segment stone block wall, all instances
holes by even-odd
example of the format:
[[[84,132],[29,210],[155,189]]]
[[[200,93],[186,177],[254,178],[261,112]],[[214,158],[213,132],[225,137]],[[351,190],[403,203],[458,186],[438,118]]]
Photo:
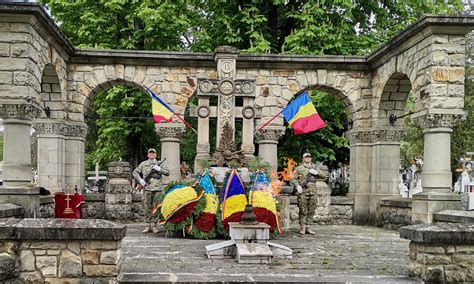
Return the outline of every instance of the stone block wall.
[[[400,236],[410,240],[409,264],[408,268],[409,272],[409,276],[418,277],[427,282],[446,282],[455,283],[466,282],[470,283],[474,282],[474,224],[446,223],[439,223],[437,224],[423,224],[404,227],[400,228]]]
[[[331,196],[331,202],[327,208],[320,209],[316,208],[315,214],[313,218],[314,222],[318,224],[352,224],[352,214],[353,200],[347,197],[335,196]],[[290,224],[299,224],[298,216],[299,208],[298,210],[297,199],[295,195],[290,198]],[[320,213],[324,212],[324,214]]]
[[[55,214],[54,209],[54,203],[53,196],[51,195],[47,196],[40,196],[40,203],[39,210],[39,214],[38,218],[54,218]]]
[[[85,194],[86,203],[85,204],[85,214],[86,218],[91,219],[106,219],[105,194],[103,193],[95,193],[93,194]],[[145,219],[141,194],[132,194],[131,213],[130,219],[127,221],[136,222],[143,222]],[[120,219],[116,221],[121,221]]]
[[[8,280],[13,282],[18,281],[22,283],[95,283],[100,281],[113,282],[118,274],[122,260],[121,241],[125,236],[126,226],[102,220],[46,219],[23,219],[21,220],[10,220],[0,221],[0,277],[0,281]]]
[[[403,226],[411,225],[412,223],[411,219],[412,219],[411,213],[412,209],[412,200],[407,198],[389,198],[380,200],[380,219],[383,227],[390,229],[398,229]]]

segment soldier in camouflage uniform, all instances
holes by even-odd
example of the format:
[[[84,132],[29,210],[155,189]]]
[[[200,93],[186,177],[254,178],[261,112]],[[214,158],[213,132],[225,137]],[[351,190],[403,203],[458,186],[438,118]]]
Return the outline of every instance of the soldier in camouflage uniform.
[[[317,165],[311,162],[311,153],[303,153],[303,164],[295,168],[292,183],[295,187],[297,189],[299,213],[300,234],[309,234],[314,235],[315,233],[310,227],[317,204],[317,190],[328,187],[325,181],[329,174],[327,167],[320,163]]]
[[[161,179],[163,175],[169,176],[170,173],[169,170],[159,165],[156,159],[157,154],[155,149],[152,148],[148,150],[148,160],[142,162],[133,172],[133,177],[139,182],[138,189],[143,189],[142,199],[144,206],[146,222],[148,223],[147,227],[143,231],[143,233],[154,232],[152,233],[157,233],[158,231],[155,218],[152,215],[152,205],[154,198],[156,192],[162,192],[162,184]],[[148,183],[144,180],[152,170],[154,171],[149,179]]]

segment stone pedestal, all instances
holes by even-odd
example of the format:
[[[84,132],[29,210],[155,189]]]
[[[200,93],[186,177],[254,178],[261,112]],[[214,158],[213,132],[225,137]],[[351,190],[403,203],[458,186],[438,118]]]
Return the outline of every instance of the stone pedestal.
[[[108,168],[108,180],[105,198],[105,218],[111,220],[119,220],[124,221],[132,219],[132,191],[130,177],[131,171],[129,162],[120,161],[110,162]]]
[[[161,123],[155,125],[155,130],[160,138],[161,144],[161,155],[160,159],[168,158],[167,159],[163,166],[170,170],[170,176],[163,176],[163,184],[172,181],[179,180],[181,176],[180,169],[180,140],[185,132],[185,128],[184,124],[176,123]]]
[[[276,197],[280,206],[280,210],[281,228],[284,230],[288,230],[290,227],[290,195],[285,194],[281,194]]]
[[[413,195],[412,212],[412,223],[433,223],[433,214],[440,211],[445,210],[462,210],[461,196],[458,194],[450,193],[424,192],[417,194]]]
[[[285,128],[282,126],[267,126],[261,130],[256,133],[257,142],[259,145],[259,149],[258,153],[261,158],[270,164],[271,170],[277,170],[278,164],[278,156],[277,149],[278,141],[285,132]]]
[[[3,162],[2,168],[3,174],[3,186],[0,187],[0,203],[12,203],[22,206],[25,210],[25,217],[34,217],[37,215],[39,206],[39,190],[33,187],[32,180],[31,147],[30,137],[31,121],[39,116],[40,110],[35,104],[30,101],[10,101],[2,100],[0,107],[0,116],[3,120],[4,129]]]
[[[461,199],[459,195],[451,192],[452,181],[451,164],[451,151],[450,138],[452,131],[452,127],[464,119],[465,115],[463,111],[456,113],[431,113],[420,115],[414,118],[415,122],[424,129],[424,161],[422,173],[422,182],[423,192],[413,196],[412,219],[412,223],[431,223],[433,220],[433,214],[441,210],[450,209],[461,209]]]

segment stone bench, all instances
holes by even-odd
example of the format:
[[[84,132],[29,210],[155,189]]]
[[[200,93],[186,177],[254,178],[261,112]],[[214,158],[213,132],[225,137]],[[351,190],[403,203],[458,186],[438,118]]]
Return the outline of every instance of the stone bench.
[[[0,204],[0,219],[7,218],[19,218],[23,217],[24,213],[24,211],[23,207],[20,206],[15,204],[7,203],[3,203],[5,204]]]
[[[408,226],[400,228],[400,237],[411,240],[409,247],[409,266],[408,268],[410,276],[418,277],[425,281],[432,282],[474,282],[474,224],[452,223],[436,223],[434,224],[421,224]]]
[[[65,283],[111,281],[115,281],[118,274],[122,258],[121,243],[126,233],[126,226],[103,220],[67,219],[5,219],[0,221],[0,281],[7,280],[31,283]]]

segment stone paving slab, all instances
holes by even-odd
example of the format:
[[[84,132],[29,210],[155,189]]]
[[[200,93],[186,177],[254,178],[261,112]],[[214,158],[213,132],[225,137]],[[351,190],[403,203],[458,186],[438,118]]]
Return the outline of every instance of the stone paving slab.
[[[400,239],[398,231],[371,227],[347,225],[337,225],[311,226],[318,234],[301,236],[297,234],[298,228],[292,228],[273,241],[293,249],[293,260],[273,259],[271,264],[239,264],[233,259],[207,259],[205,247],[223,240],[198,240],[179,237],[165,237],[164,230],[157,234],[141,234],[144,225],[130,224],[127,229],[127,235],[123,240],[122,246],[124,259],[119,277],[119,283],[170,283],[218,282],[222,283],[243,282],[362,282],[407,283],[422,281],[407,277],[408,255],[408,240]]]

